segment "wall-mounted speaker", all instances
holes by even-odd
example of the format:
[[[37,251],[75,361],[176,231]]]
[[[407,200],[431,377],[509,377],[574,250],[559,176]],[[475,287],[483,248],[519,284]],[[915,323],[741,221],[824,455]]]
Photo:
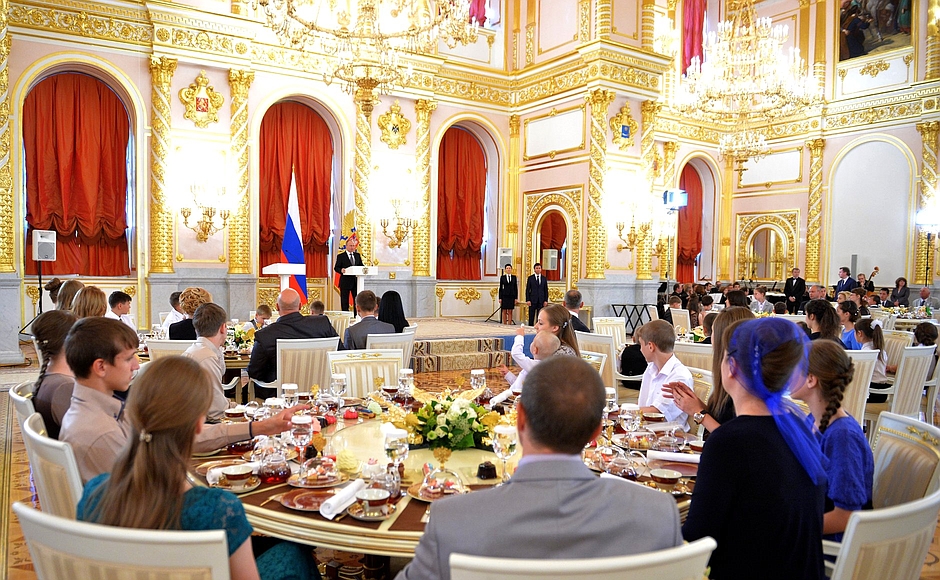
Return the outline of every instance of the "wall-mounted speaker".
[[[550,249],[542,250],[542,266],[544,270],[553,271],[558,269],[558,250]]]
[[[515,266],[513,263],[513,249],[510,247],[502,247],[498,249],[498,270],[501,272],[505,265],[509,264]]]
[[[56,232],[45,230],[33,230],[32,235],[33,260],[43,262],[52,262],[56,261]]]

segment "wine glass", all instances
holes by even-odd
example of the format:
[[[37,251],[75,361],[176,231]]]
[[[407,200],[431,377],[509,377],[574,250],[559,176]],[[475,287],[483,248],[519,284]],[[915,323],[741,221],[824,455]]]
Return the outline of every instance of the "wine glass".
[[[329,386],[331,395],[336,399],[337,404],[337,408],[342,407],[343,402],[341,396],[347,392],[347,381],[346,374],[342,373],[336,373],[331,376],[330,388]]]
[[[494,429],[493,443],[492,444],[495,453],[502,463],[502,483],[506,483],[509,479],[507,464],[509,458],[515,454],[518,443],[518,433],[516,427],[509,425],[497,425]]]
[[[313,418],[309,415],[294,415],[291,419],[291,436],[298,452],[298,456],[303,456],[305,447],[309,444],[313,434],[312,423]]]
[[[297,404],[298,398],[298,385],[294,383],[284,383],[282,386],[282,393],[285,403],[288,408],[292,407]]]
[[[636,404],[625,403],[621,405],[619,416],[619,422],[624,431],[628,433],[636,431],[639,429],[641,423],[642,417],[640,406]]]
[[[399,386],[397,394],[394,399],[403,406],[409,403],[413,393],[414,381],[414,377],[413,370],[409,368],[400,369],[398,378]]]
[[[470,389],[477,389],[482,388],[486,386],[485,371],[484,369],[474,369],[470,371]]]
[[[408,432],[404,429],[389,429],[385,435],[385,451],[387,456],[395,465],[396,469],[408,457],[409,453]]]

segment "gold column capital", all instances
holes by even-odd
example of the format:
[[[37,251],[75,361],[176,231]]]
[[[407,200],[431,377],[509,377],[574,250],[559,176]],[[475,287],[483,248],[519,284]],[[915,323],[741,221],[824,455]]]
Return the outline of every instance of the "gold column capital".
[[[656,118],[660,113],[662,109],[662,104],[658,102],[650,100],[646,100],[641,105],[642,122],[644,126],[654,124]]]
[[[812,156],[819,156],[821,153],[825,145],[825,139],[821,138],[814,139],[808,140],[804,143],[810,150]]]
[[[604,116],[606,116],[608,107],[612,102],[615,95],[613,91],[601,88],[597,88],[590,91],[585,97],[586,102],[592,106],[592,115],[599,114],[594,111],[597,109],[602,109]]]
[[[427,277],[431,276],[431,245],[430,241],[431,221],[431,167],[430,162],[431,154],[430,121],[433,112],[437,107],[437,102],[429,99],[420,99],[415,101],[416,121],[416,143],[417,173],[419,180],[419,190],[422,201],[421,206],[421,215],[414,228],[412,250],[413,248],[413,276]]]
[[[150,69],[153,85],[158,86],[162,89],[169,90],[176,70],[178,61],[176,58],[152,55],[150,61]]]
[[[151,94],[152,105],[151,120],[152,133],[151,146],[150,258],[150,273],[170,273],[174,272],[173,259],[174,219],[168,208],[166,197],[167,162],[170,149],[171,107],[171,89],[172,81],[177,65],[177,58],[151,56],[150,69],[152,81]]]
[[[248,98],[248,91],[255,77],[255,73],[249,70],[235,69],[230,69],[229,74],[229,83],[233,101],[233,110],[234,108],[234,100],[239,99],[244,100]]]
[[[510,133],[510,137],[519,137],[520,135],[521,122],[518,114],[512,114],[509,118]]]
[[[237,207],[229,223],[228,252],[229,274],[250,274],[252,270],[250,246],[251,233],[250,226],[248,120],[248,99],[249,89],[254,79],[254,72],[248,70],[230,69],[228,78],[232,97],[231,102],[231,120],[230,129],[232,153],[237,162]]]

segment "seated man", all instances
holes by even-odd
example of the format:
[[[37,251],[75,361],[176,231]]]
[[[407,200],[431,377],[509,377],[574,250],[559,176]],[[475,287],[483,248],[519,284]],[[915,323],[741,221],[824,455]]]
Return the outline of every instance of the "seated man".
[[[378,300],[375,294],[370,290],[364,290],[355,297],[355,304],[357,315],[361,318],[360,322],[349,326],[346,330],[344,341],[345,348],[351,350],[366,348],[367,334],[392,334],[396,333],[394,325],[377,320]]]
[[[319,300],[315,300],[310,303],[310,315],[324,315],[325,311],[325,306],[323,302]]]
[[[65,343],[66,359],[76,378],[70,406],[63,419],[59,440],[69,443],[72,447],[83,482],[110,471],[115,460],[131,433],[130,428],[123,416],[124,402],[114,394],[127,391],[134,373],[140,367],[137,357],[138,338],[136,333],[120,322],[103,317],[90,317],[78,321],[69,332]],[[297,406],[264,421],[226,424],[205,425],[196,435],[193,452],[204,452],[216,450],[231,443],[250,439],[256,435],[273,435],[288,430],[293,412],[307,406]]]
[[[940,302],[936,297],[931,297],[930,288],[924,287],[920,291],[920,297],[912,302],[912,307],[916,308],[921,307],[928,307],[932,309],[940,309]]]
[[[109,305],[109,310],[104,314],[108,318],[119,320],[124,323],[136,332],[136,327],[129,314],[131,306],[132,298],[130,295],[122,291],[113,291],[109,297],[108,301]]]
[[[800,305],[799,309],[799,313],[805,313],[805,308],[809,301],[816,299],[826,299],[826,291],[821,285],[815,284],[810,287],[808,291],[809,299],[805,301]]]
[[[449,557],[453,552],[490,557],[544,559],[598,558],[635,554],[679,546],[682,542],[676,503],[669,495],[625,481],[597,477],[582,463],[580,455],[584,445],[599,435],[605,401],[603,383],[596,371],[587,363],[574,357],[556,356],[543,361],[530,372],[518,404],[517,427],[523,456],[510,482],[500,487],[453,497],[432,504],[429,522],[412,561],[397,575],[398,580],[450,580]]]
[[[193,317],[193,322],[197,335],[197,340],[182,354],[196,361],[211,378],[215,388],[209,410],[206,415],[207,419],[217,420],[222,418],[225,410],[228,406],[228,401],[223,390],[223,376],[225,372],[224,355],[222,349],[227,337],[227,312],[220,306],[213,303],[208,303],[198,307]]]
[[[300,313],[300,296],[295,290],[288,288],[280,293],[277,300],[277,307],[280,317],[272,324],[268,325],[256,332],[247,372],[249,378],[264,382],[274,382],[277,377],[277,339],[325,338],[338,336],[329,319],[323,316],[305,316]],[[276,389],[256,386],[255,391],[258,398],[265,399],[276,395]],[[342,342],[338,347],[342,350]]]
[[[648,363],[647,371],[643,375],[638,402],[643,412],[651,412],[662,413],[667,421],[675,422],[686,427],[687,415],[675,403],[672,399],[663,397],[662,386],[667,383],[681,382],[691,388],[693,384],[691,372],[674,356],[675,332],[671,325],[663,321],[652,321],[640,327],[639,342],[644,357]]]
[[[168,336],[169,326],[185,319],[185,316],[180,305],[180,297],[182,293],[181,291],[172,292],[169,298],[169,302],[171,306],[171,310],[162,325],[164,336]]]
[[[879,292],[879,297],[881,306],[886,308],[889,307],[894,307],[895,303],[890,299],[891,292],[889,288],[881,288]]]

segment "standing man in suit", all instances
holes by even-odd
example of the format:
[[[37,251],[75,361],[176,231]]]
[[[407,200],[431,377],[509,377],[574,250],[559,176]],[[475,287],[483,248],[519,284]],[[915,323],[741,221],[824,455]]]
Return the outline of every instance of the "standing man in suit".
[[[504,268],[504,273],[500,278],[498,293],[498,297],[500,301],[501,319],[501,323],[510,325],[513,324],[513,313],[515,305],[518,300],[518,285],[517,278],[513,273],[513,269],[511,264],[507,263]]]
[[[548,281],[542,274],[542,267],[541,263],[534,263],[534,273],[528,277],[526,288],[526,303],[529,308],[528,318],[529,326],[533,326],[539,311],[548,301]]]
[[[571,315],[571,322],[575,331],[587,332],[591,332],[589,328],[580,320],[579,315],[580,308],[584,307],[581,293],[577,289],[572,289],[566,292],[564,299],[564,305]]]
[[[357,251],[358,245],[358,239],[354,233],[347,239],[345,251],[338,254],[334,268],[334,272],[341,274],[339,281],[341,308],[344,311],[349,311],[349,307],[356,294],[357,288],[357,280],[355,276],[345,274],[347,268],[355,266],[364,266],[361,256]]]
[[[841,291],[850,291],[857,286],[856,280],[851,276],[851,272],[849,268],[845,266],[840,267],[839,274],[840,279],[836,286],[834,295],[837,297]]]
[[[372,290],[364,290],[356,296],[355,302],[357,314],[361,318],[359,322],[348,327],[345,334],[344,343],[346,348],[351,350],[367,348],[367,334],[393,334],[397,332],[392,324],[380,321],[376,318],[378,307],[378,299]]]
[[[249,378],[264,382],[271,382],[277,379],[277,339],[299,339],[337,337],[338,346],[341,350],[343,346],[339,341],[338,335],[327,317],[323,316],[305,316],[300,313],[300,296],[295,290],[288,288],[280,293],[277,300],[277,309],[280,316],[275,322],[260,329],[255,333],[254,343],[247,371]],[[263,399],[276,396],[277,389],[255,386],[256,397]]]
[[[801,303],[806,290],[805,281],[800,275],[800,268],[793,268],[791,272],[791,277],[786,282],[784,292],[787,303],[787,312],[795,315]]]
[[[555,356],[538,363],[529,373],[518,404],[517,428],[523,455],[513,476],[506,485],[433,503],[429,522],[412,561],[397,575],[397,580],[450,580],[449,557],[453,552],[499,558],[560,559],[613,557],[648,552],[678,546],[682,541],[676,504],[670,495],[625,481],[597,477],[581,462],[581,448],[600,433],[604,402],[603,381],[589,364],[575,357]]]

